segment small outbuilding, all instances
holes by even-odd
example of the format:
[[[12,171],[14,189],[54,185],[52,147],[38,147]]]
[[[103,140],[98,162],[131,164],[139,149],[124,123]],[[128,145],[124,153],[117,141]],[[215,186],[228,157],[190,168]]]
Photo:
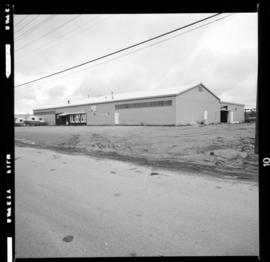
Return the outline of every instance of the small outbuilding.
[[[244,104],[242,104],[226,102],[221,101],[221,123],[241,123],[245,121],[245,111]]]

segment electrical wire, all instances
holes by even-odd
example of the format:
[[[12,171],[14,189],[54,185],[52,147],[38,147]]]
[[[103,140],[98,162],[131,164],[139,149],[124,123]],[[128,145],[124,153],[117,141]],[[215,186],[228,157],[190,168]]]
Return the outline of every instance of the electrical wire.
[[[41,25],[46,23],[48,21],[53,19],[54,18],[51,14],[50,16],[44,19],[32,27],[31,27],[27,30],[21,34],[17,36],[16,35],[15,41],[19,41],[23,39],[24,37],[22,36],[24,36],[30,31],[32,31],[39,26],[41,26]]]
[[[91,23],[89,27],[89,24],[86,24],[87,27],[85,29],[84,26],[81,26],[81,27],[70,30],[63,35],[60,35],[55,39],[53,41],[51,44],[47,45],[46,45],[45,49],[49,48],[54,44],[53,42],[58,41],[59,39],[63,40],[63,39],[68,37],[69,38],[75,34],[79,33],[82,34],[84,32],[88,31],[88,30],[93,28],[95,25],[100,23],[101,22],[102,22],[108,18],[110,17],[106,17],[103,21],[98,20],[98,18],[95,18],[90,21],[94,23]],[[58,48],[60,46],[58,42],[57,44]],[[66,43],[65,41],[64,43]]]
[[[183,30],[183,29],[199,23],[214,17],[222,14],[223,13],[219,13],[212,15],[202,19],[196,21],[186,25],[167,32],[154,37],[148,39],[137,43],[107,54],[94,59],[89,60],[80,64],[64,69],[36,79],[14,86],[17,87],[21,86],[35,82],[66,72],[74,69],[94,62],[105,58],[119,53],[130,49],[141,45],[154,40],[160,38],[178,31]]]
[[[229,15],[216,19],[202,25],[196,27],[184,32],[182,32],[170,37],[159,41],[151,44],[147,46],[143,47],[140,48],[125,54],[120,55],[122,56],[115,57],[109,60],[106,60],[100,63],[93,65],[91,65],[86,68],[69,73],[70,74],[60,76],[56,78],[56,80],[69,76],[73,74],[88,70],[93,68],[104,64],[110,62],[117,60],[123,57],[125,57],[138,52],[146,49],[153,46],[160,44],[169,40],[180,36],[206,26],[213,23],[217,22],[226,18],[233,15],[234,14],[229,14]],[[46,83],[46,80],[45,81]]]
[[[22,28],[21,28],[17,31],[15,32],[15,36],[16,35],[21,31],[24,29],[25,29],[26,26],[30,24],[40,16],[38,15],[34,17],[33,18],[33,19],[29,21],[28,20],[28,24],[27,22],[26,24],[22,26]]]
[[[87,31],[91,28],[92,28],[97,24],[100,22],[104,22],[102,21],[96,20],[98,19],[97,17],[92,19],[88,22],[92,22],[94,23],[86,24],[81,26],[77,26],[77,27],[70,30],[64,33],[66,34],[62,35],[57,35],[56,38],[52,39],[51,43],[46,44],[46,46],[39,45],[33,48],[40,51],[40,49],[45,50],[51,47],[51,46],[55,44],[55,42],[59,40],[60,39],[62,40],[67,37],[71,37],[75,33],[81,32],[80,33]],[[25,56],[29,52],[26,52],[19,56],[19,58],[21,58]],[[17,54],[22,50],[28,47],[26,46],[20,50],[16,50]],[[59,47],[61,45],[58,43],[57,42],[57,47]],[[33,53],[33,49],[31,49],[31,54]],[[85,28],[84,27],[85,25],[89,27]],[[110,17],[106,17],[104,20],[108,18]],[[66,42],[62,43],[62,44],[66,44]],[[90,24],[90,28],[89,26]],[[82,29],[84,30],[81,30]]]
[[[15,26],[16,25],[20,23],[26,19],[26,18],[30,16],[28,15],[24,16],[21,20],[15,22]],[[15,15],[15,17],[16,17],[16,16]]]
[[[59,26],[48,32],[36,39],[32,42],[29,44],[23,46],[17,49],[16,51],[18,51],[27,46],[31,46],[33,44],[46,36],[51,33],[66,25],[76,19],[80,16],[82,15],[77,15]]]

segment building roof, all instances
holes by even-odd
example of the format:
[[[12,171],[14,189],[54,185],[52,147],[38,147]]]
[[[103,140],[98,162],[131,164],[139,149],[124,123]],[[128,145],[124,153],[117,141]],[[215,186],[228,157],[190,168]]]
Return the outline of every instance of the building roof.
[[[221,101],[220,103],[226,105],[235,105],[244,106],[246,105],[242,104],[230,102]]]
[[[102,103],[117,102],[121,102],[130,100],[141,99],[147,99],[151,98],[166,97],[179,95],[201,85],[202,86],[206,89],[214,96],[219,100],[221,100],[215,95],[201,83],[197,84],[193,84],[182,86],[158,89],[144,91],[136,92],[122,93],[114,94],[110,94],[106,96],[102,96],[82,99],[78,100],[70,101],[70,103],[61,104],[48,106],[45,108],[37,108],[33,110],[42,110],[56,108],[69,107],[83,105],[98,104]]]

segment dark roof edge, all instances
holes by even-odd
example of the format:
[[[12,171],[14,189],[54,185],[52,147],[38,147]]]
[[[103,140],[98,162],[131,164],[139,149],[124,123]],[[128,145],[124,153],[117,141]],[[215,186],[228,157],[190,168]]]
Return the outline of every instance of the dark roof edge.
[[[229,104],[234,105],[245,106],[245,104],[236,103],[232,102],[220,101],[220,103]]]

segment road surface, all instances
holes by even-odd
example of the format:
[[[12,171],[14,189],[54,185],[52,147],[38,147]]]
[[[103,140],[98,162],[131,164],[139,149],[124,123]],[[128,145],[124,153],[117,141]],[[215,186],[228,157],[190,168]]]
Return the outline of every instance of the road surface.
[[[252,182],[246,183],[235,180],[225,180],[194,174],[187,174],[140,166],[130,163],[111,160],[91,158],[87,156],[77,155],[66,155],[47,150],[28,148],[16,147],[15,178],[16,200],[16,242],[15,250],[17,258],[60,257],[84,257],[159,256],[177,256],[252,255],[257,256],[259,252],[258,219],[258,185]]]

